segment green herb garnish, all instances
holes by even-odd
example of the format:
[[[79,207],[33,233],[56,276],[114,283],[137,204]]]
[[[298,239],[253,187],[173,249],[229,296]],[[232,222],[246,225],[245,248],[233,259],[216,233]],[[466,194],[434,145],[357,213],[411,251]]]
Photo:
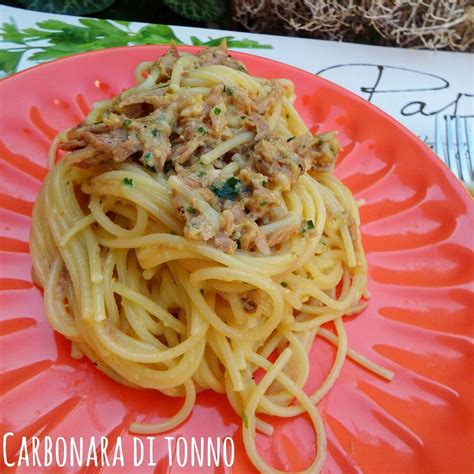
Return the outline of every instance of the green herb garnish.
[[[197,128],[197,132],[201,134],[207,133],[207,129],[204,127],[200,126]]]
[[[125,177],[122,182],[122,185],[129,187],[133,187],[133,179]]]
[[[191,214],[195,214],[197,213],[197,209],[191,206],[188,206],[186,210],[187,212]]]
[[[123,125],[126,127],[128,127],[132,122],[132,120],[130,119],[126,119],[123,121]]]
[[[216,106],[213,110],[214,114],[216,115],[220,115],[221,111],[221,109],[217,107]]]
[[[223,183],[219,185],[212,185],[208,187],[216,196],[221,198],[230,200],[235,201],[239,193],[243,188],[243,186],[240,180],[234,177],[232,177]]]
[[[260,201],[259,205],[262,207],[266,206],[268,203],[267,201],[263,200],[261,201]]]
[[[293,136],[289,138],[288,137],[287,142],[290,142],[296,138],[297,137]]]
[[[315,228],[314,224],[312,220],[308,220],[303,226],[300,231],[300,234],[303,235],[309,230],[313,229]]]
[[[224,89],[223,90],[227,95],[232,96],[234,95],[234,91],[232,87],[229,87],[224,85]]]
[[[151,130],[151,133],[153,137],[157,137],[159,134],[160,133],[158,129],[154,128],[156,129]]]
[[[153,163],[153,157],[151,152],[147,152],[144,156],[144,161],[145,167],[149,170],[153,172],[156,172],[156,168],[154,164],[150,164]]]
[[[202,170],[201,169],[198,173],[198,177],[202,177],[206,175],[207,174],[206,171]]]

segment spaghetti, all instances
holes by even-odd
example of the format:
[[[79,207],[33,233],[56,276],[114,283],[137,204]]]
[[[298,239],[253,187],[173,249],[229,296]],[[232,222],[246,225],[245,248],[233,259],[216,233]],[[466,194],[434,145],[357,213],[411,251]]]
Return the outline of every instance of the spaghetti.
[[[162,423],[132,424],[130,430],[136,433],[160,433],[179,425],[192,412],[197,392],[207,389],[226,394],[233,409],[242,419],[244,445],[253,464],[262,472],[280,472],[264,462],[255,445],[256,430],[271,436],[272,428],[259,414],[292,417],[307,411],[316,432],[317,448],[314,460],[303,472],[319,472],[325,459],[326,445],[324,426],[316,406],[336,381],[346,356],[388,380],[392,374],[348,348],[342,315],[358,313],[365,307],[367,268],[360,235],[358,207],[348,189],[330,173],[339,148],[335,133],[311,136],[292,104],[295,97],[293,84],[287,80],[266,80],[249,75],[241,63],[232,59],[223,45],[194,55],[178,53],[175,47],[155,62],[140,63],[136,72],[138,84],[113,99],[97,103],[83,124],[59,134],[51,146],[49,172],[34,208],[30,245],[36,281],[44,288],[45,311],[53,328],[72,341],[72,357],[89,357],[101,371],[123,385],[156,389],[171,397],[185,397],[179,413]],[[333,364],[321,386],[311,396],[302,391],[310,372],[308,354],[317,335],[338,347]],[[59,147],[69,153],[57,160]],[[333,324],[335,333],[320,326]]]

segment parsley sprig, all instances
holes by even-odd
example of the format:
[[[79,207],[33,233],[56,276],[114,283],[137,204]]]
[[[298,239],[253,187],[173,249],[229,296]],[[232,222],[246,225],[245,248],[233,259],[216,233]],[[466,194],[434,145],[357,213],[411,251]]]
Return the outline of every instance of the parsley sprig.
[[[14,21],[4,22],[0,25],[0,41],[16,45],[3,47],[0,53],[0,71],[9,74],[16,72],[21,59],[27,54],[29,60],[40,62],[47,61],[82,52],[107,48],[131,45],[164,44],[185,44],[175,34],[171,27],[161,24],[151,24],[144,26],[135,32],[130,29],[130,22],[124,21],[110,21],[103,19],[79,18],[80,25],[74,25],[61,20],[52,19],[36,22],[36,28],[18,28]],[[246,39],[238,40],[231,36],[227,37],[212,38],[207,41],[202,41],[195,37],[191,38],[191,44],[205,46],[219,46],[224,38],[229,48],[272,48],[272,45],[264,45],[252,40]],[[54,3],[56,8],[63,7],[63,12],[76,15],[81,14],[68,9],[80,5],[84,2],[63,1],[48,2],[39,0],[35,3]],[[112,2],[108,0],[97,0],[89,3],[95,7],[105,6]],[[99,11],[99,8],[91,11]]]

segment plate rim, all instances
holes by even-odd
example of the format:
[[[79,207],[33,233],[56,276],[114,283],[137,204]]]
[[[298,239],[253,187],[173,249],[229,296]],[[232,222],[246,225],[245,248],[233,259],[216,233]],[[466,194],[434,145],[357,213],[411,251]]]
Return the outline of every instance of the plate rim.
[[[411,139],[411,143],[415,152],[421,155],[430,156],[430,159],[419,157],[428,167],[428,159],[439,166],[431,170],[442,170],[441,161],[431,150],[408,129],[403,125],[398,122],[392,117],[374,105],[350,91],[334,83],[309,72],[280,62],[246,53],[236,52],[245,62],[245,56],[262,64],[277,64],[289,71],[293,71],[299,74],[302,80],[306,80],[313,81],[312,84],[325,84],[339,94],[341,94],[349,100],[361,107],[365,107],[369,106],[368,110],[374,112],[377,119],[382,121],[384,116],[390,121],[385,126],[396,126],[401,138],[408,141]],[[111,52],[118,53],[114,50],[126,50],[130,53],[130,48],[137,49],[142,49],[148,51],[158,47],[160,51],[166,49],[168,45],[141,45],[118,48],[110,48],[101,50],[85,52],[75,55],[69,56],[45,63],[40,64],[22,71],[12,76],[7,77],[0,81],[0,90],[3,90],[2,85],[11,84],[15,78],[22,74],[22,80],[26,80],[26,75],[39,67],[46,71],[50,66],[55,66],[51,63],[71,64],[67,61],[74,61],[77,56],[95,55],[100,56]],[[460,185],[455,175],[447,177],[443,188],[447,192],[452,192],[465,203],[471,203],[471,206],[467,205],[464,214],[470,221],[474,216],[474,209],[473,202],[466,191],[466,197],[462,199],[462,194],[453,182],[453,178]],[[199,50],[199,47],[186,46],[179,49],[186,50]],[[95,71],[91,67],[84,76],[86,78]],[[451,211],[451,215],[459,217],[459,213]],[[402,165],[403,160],[396,160],[402,166],[410,166],[408,165]],[[421,144],[425,145],[423,148]]]

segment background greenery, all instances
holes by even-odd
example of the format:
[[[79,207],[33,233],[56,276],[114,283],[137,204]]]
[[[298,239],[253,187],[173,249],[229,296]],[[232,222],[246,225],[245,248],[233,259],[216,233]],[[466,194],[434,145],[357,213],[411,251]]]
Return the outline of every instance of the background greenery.
[[[52,13],[67,14],[81,16],[90,16],[109,19],[171,24],[187,26],[205,26],[210,22],[218,26],[224,27],[230,24],[231,13],[230,0],[4,0],[0,3],[11,6]]]
[[[137,31],[133,31],[129,28],[130,22],[117,18],[118,14],[111,15],[110,5],[103,13],[116,19],[110,20],[99,18],[79,18],[79,25],[70,24],[67,20],[62,21],[54,19],[43,20],[36,23],[36,27],[19,29],[12,18],[0,24],[0,41],[9,44],[0,51],[0,73],[6,75],[16,72],[22,58],[26,57],[30,60],[37,62],[46,61],[86,51],[130,45],[167,44],[174,42],[178,44],[185,44],[184,40],[176,35],[171,27],[165,24],[148,24],[142,27]],[[202,40],[192,35],[190,44],[200,46],[217,46],[225,39],[229,48],[271,48],[270,45],[262,44],[257,41],[248,39],[236,39],[232,36],[221,36]],[[84,11],[84,7],[97,8],[99,3],[103,6],[110,4],[114,0],[95,0],[91,6],[90,0],[68,0],[61,3],[62,10],[73,11]],[[43,0],[43,6],[53,7],[58,0]],[[128,18],[149,21],[154,21],[149,18],[143,18],[132,15]],[[20,0],[32,4],[39,4],[42,0]],[[134,5],[145,0],[133,0]]]

